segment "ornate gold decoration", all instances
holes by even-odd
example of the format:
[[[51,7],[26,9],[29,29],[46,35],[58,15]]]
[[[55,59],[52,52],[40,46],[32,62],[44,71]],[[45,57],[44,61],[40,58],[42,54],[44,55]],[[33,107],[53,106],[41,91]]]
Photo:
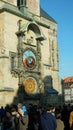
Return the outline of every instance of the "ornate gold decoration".
[[[24,83],[24,87],[26,92],[30,94],[34,94],[36,91],[37,86],[36,81],[32,78],[30,77],[26,79]]]

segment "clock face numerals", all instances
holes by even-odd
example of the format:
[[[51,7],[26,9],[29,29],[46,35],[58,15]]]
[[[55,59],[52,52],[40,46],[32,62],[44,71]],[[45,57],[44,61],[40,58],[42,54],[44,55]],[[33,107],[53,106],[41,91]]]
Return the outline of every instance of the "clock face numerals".
[[[33,69],[34,66],[36,61],[36,57],[33,51],[32,51],[28,49],[28,50],[25,51],[23,55],[23,62],[25,67],[29,69]]]
[[[28,77],[23,84],[24,84],[24,88],[27,93],[30,94],[35,94],[37,91],[37,83],[35,79],[31,77]]]

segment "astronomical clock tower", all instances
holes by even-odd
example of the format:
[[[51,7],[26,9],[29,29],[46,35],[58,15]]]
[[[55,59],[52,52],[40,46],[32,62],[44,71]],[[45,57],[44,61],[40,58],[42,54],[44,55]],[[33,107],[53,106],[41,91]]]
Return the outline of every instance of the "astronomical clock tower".
[[[41,69],[41,41],[43,41],[45,39],[39,26],[34,20],[34,17],[33,19],[30,23],[30,21],[24,22],[21,20],[18,21],[18,31],[16,33],[18,40],[17,50],[18,60],[18,68],[14,70],[18,75],[19,79],[19,89],[18,93],[19,97],[19,100],[23,100],[21,99],[28,101],[26,100],[31,100],[35,102],[35,100],[38,101],[40,100],[40,95],[44,92],[44,88],[42,80]],[[20,0],[19,2],[18,0],[19,7],[22,12],[26,10],[27,13],[27,7],[29,12],[30,10],[31,14],[34,10],[34,14],[39,16],[40,14],[39,1],[37,0],[34,3],[34,0],[30,1],[32,0],[23,1],[23,2]],[[24,6],[21,5],[23,4]],[[34,7],[33,9],[31,8]]]
[[[18,49],[18,68],[15,70],[14,70],[19,76],[19,86],[20,88],[19,95],[21,94],[22,96],[22,90],[20,89],[23,89],[23,94],[24,92],[23,97],[24,95],[23,99],[26,100],[27,99],[32,100],[30,99],[35,100],[39,100],[40,98],[40,94],[44,92],[44,88],[42,80],[41,69],[41,41],[45,39],[39,27],[34,21],[25,23],[26,24],[22,24],[22,21],[20,20],[19,19],[18,24],[19,28],[17,32],[16,33],[18,40],[17,51]]]

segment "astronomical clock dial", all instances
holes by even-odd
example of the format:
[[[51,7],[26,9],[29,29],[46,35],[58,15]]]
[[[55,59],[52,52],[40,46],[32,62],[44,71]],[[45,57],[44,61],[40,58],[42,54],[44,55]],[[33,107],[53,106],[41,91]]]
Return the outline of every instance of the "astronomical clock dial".
[[[24,88],[27,94],[36,94],[37,92],[38,86],[37,88],[37,83],[35,79],[31,77],[28,77],[25,81],[24,83],[23,81]]]
[[[23,62],[25,67],[29,69],[33,69],[33,68],[35,65],[36,61],[36,57],[34,53],[34,52],[29,49],[25,51],[23,55]]]

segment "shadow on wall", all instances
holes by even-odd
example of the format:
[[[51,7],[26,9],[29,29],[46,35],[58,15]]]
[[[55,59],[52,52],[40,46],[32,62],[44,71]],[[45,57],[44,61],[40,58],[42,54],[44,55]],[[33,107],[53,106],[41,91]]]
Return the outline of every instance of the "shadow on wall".
[[[27,94],[25,91],[24,87],[22,86],[20,86],[17,92],[17,94],[15,98],[14,96],[13,104],[18,104],[19,102],[23,104],[30,104],[30,103],[35,105],[40,103],[40,99],[42,95],[43,94],[38,93],[40,94]]]
[[[33,104],[37,103],[35,104],[40,103],[41,99],[43,94],[39,93],[39,94],[30,95],[26,93],[24,87],[21,85],[18,89],[16,97],[14,97],[13,103],[16,104],[19,102],[22,103],[26,102],[24,103],[30,103],[28,102],[33,103],[35,103]],[[46,91],[47,93],[47,90],[52,89],[53,89],[53,85],[52,80],[53,80],[51,76],[49,76],[51,75],[47,76],[43,79],[44,87],[44,95]]]

